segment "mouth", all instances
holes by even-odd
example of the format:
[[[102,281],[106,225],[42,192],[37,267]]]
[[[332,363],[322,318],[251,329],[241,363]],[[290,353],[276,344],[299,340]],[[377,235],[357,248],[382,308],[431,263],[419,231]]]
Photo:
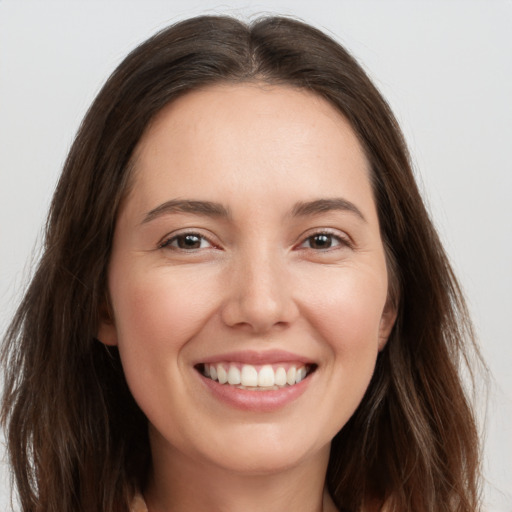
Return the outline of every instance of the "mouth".
[[[225,361],[216,363],[200,363],[194,367],[205,378],[223,385],[239,389],[253,391],[267,391],[278,390],[295,386],[310,376],[317,368],[316,364],[305,364],[300,362],[296,363],[291,362],[271,364],[261,364],[255,365],[236,362]]]

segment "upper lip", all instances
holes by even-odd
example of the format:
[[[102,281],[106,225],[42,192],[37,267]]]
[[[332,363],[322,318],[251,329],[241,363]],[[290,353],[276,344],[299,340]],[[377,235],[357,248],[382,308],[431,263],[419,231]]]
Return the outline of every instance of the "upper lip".
[[[272,349],[274,350],[259,351],[251,350],[238,351],[219,354],[207,357],[199,361],[195,364],[207,363],[205,364],[213,364],[223,362],[235,362],[255,365],[270,364],[276,364],[282,362],[288,362],[308,364],[314,363],[311,359],[288,351]]]

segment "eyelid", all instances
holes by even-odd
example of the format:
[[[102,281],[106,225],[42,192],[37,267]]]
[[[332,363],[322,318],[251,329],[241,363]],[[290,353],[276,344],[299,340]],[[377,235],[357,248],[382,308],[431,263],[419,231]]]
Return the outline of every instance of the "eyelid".
[[[337,229],[331,228],[314,228],[301,235],[299,241],[295,244],[294,249],[311,249],[302,247],[303,244],[309,239],[315,236],[322,235],[328,235],[336,239],[340,242],[340,245],[332,248],[328,248],[323,250],[313,249],[316,252],[326,252],[330,250],[335,250],[340,247],[345,247],[354,248],[354,243],[351,237],[346,233]]]
[[[213,248],[220,249],[220,245],[212,240],[212,236],[205,235],[200,229],[192,228],[184,228],[167,234],[158,242],[157,247],[159,249],[171,248],[179,251],[190,252]],[[187,235],[192,235],[207,241],[210,247],[206,248],[192,249],[188,250],[177,247],[172,247],[170,244],[180,236],[185,236]]]
[[[309,249],[302,246],[307,240],[315,236],[322,235],[327,235],[332,237],[339,241],[339,245],[332,248],[323,249],[324,252],[341,247],[345,247],[354,248],[354,243],[350,236],[344,232],[333,228],[314,228],[303,233],[294,245],[294,249]],[[190,252],[213,248],[218,249],[222,249],[219,243],[214,242],[213,237],[206,234],[200,229],[192,228],[183,228],[165,235],[157,244],[157,249],[172,248],[170,244],[179,237],[189,235],[196,236],[209,243],[210,247],[206,248],[193,249],[187,250],[176,247],[173,249]],[[322,250],[312,249],[316,252],[322,252]]]

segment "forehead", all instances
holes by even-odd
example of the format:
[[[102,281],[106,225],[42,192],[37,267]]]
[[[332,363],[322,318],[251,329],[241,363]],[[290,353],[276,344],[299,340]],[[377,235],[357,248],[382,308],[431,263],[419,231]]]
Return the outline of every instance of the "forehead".
[[[255,137],[255,141],[262,142],[262,135],[273,129],[272,136],[280,135],[291,142],[320,142],[319,138],[327,132],[332,136],[337,135],[342,137],[344,145],[350,145],[357,151],[362,149],[349,123],[333,105],[315,93],[287,85],[274,85],[257,82],[236,84],[217,84],[190,92],[172,102],[161,110],[150,123],[136,149],[136,155],[140,157],[150,145],[154,147],[155,143],[162,142],[162,136],[166,138],[190,135],[203,138],[204,143],[212,139],[216,134],[229,136],[249,134]],[[241,134],[239,128],[246,128]]]
[[[328,197],[333,187],[341,189],[364,188],[369,191],[369,166],[360,143],[347,120],[327,101],[314,93],[287,86],[279,86],[257,83],[241,84],[221,84],[188,93],[165,107],[154,119],[141,139],[135,153],[135,189],[139,196],[146,195],[145,202],[170,199],[166,195],[189,196],[193,187],[195,195],[203,195],[212,201],[220,190],[222,194],[243,190],[253,191],[264,190],[267,195],[276,190],[291,195],[307,192],[312,197]]]

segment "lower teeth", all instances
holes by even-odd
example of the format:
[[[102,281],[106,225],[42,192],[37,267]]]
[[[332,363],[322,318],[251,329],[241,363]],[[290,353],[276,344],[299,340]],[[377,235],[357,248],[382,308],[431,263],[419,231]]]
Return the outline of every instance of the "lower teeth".
[[[267,387],[258,387],[260,386],[255,387],[239,385],[236,386],[236,388],[244,390],[259,391],[277,390],[281,389],[285,387],[289,387],[289,385],[279,386],[276,385]]]

